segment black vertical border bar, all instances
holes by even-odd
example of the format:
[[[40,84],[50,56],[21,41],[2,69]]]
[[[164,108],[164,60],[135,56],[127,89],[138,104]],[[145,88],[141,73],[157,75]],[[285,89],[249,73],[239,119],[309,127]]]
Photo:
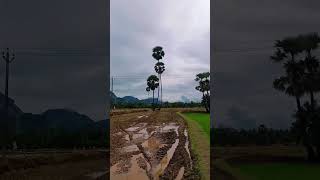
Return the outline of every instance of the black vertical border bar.
[[[212,145],[213,139],[213,135],[212,130],[213,132],[214,112],[214,88],[214,55],[214,32],[213,34],[214,26],[214,21],[213,23],[214,17],[214,4],[215,0],[211,0],[213,1],[210,1],[210,79],[211,83],[210,84],[210,179],[213,179],[213,143]]]
[[[110,0],[107,0],[106,4],[107,4],[106,10],[106,14],[107,18],[106,17],[107,22],[106,23],[107,34],[106,45],[107,43],[106,50],[106,86],[105,86],[106,88],[105,92],[107,93],[106,98],[106,106],[105,111],[106,109],[107,126],[107,131],[109,139],[107,146],[107,168],[108,168],[107,171],[110,172],[110,130]],[[107,179],[110,179],[110,175],[108,172],[107,177]]]

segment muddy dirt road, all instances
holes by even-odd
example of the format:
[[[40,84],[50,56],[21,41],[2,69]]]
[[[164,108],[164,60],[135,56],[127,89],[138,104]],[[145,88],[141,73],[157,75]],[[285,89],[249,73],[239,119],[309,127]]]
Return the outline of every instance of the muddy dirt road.
[[[177,115],[175,111],[157,111],[153,112],[150,111],[146,112],[141,112],[117,115],[111,117],[111,133],[110,137],[111,141],[110,161],[111,163],[110,176],[111,180],[126,179],[198,179],[197,175],[193,169],[192,157],[193,157],[190,147],[188,133],[185,121]]]

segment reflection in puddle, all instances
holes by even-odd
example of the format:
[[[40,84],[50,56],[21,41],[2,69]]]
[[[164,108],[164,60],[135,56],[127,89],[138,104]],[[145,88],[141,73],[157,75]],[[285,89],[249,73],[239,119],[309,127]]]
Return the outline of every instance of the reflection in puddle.
[[[122,149],[123,152],[132,152],[139,151],[139,147],[138,149],[137,145],[129,145],[131,146],[127,146],[123,148]]]
[[[175,179],[176,180],[181,180],[182,179],[184,174],[184,169],[185,171],[184,167],[181,167],[177,176]]]
[[[185,148],[191,161],[189,161],[192,162],[191,155],[189,149],[189,142],[187,129],[185,129],[184,132],[185,138],[186,136]],[[192,163],[191,163],[191,167],[192,167]]]
[[[146,123],[137,123],[139,124],[134,125],[136,126],[130,127],[126,129],[125,130],[129,132],[133,132],[139,130],[139,129],[144,127],[148,124]]]
[[[178,130],[179,126],[178,126],[174,123],[170,123],[170,124],[165,126],[161,128],[161,132],[170,132],[171,130],[175,130],[176,133],[178,137],[179,135]]]
[[[133,134],[132,138],[135,139],[141,138],[146,139],[150,138],[149,137],[149,135],[147,131],[147,128],[145,128],[141,130],[137,133]]]

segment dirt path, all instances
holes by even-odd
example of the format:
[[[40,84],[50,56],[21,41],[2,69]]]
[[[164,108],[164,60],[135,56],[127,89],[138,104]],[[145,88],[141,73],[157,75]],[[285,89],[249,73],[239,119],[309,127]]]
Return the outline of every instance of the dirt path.
[[[111,136],[110,134],[111,144],[110,159],[111,164],[110,175],[112,180],[123,179],[197,179],[197,174],[193,172],[192,163],[192,157],[190,151],[190,144],[188,138],[188,133],[186,127],[185,121],[173,111],[158,111],[152,112],[142,112],[118,115],[111,117]]]

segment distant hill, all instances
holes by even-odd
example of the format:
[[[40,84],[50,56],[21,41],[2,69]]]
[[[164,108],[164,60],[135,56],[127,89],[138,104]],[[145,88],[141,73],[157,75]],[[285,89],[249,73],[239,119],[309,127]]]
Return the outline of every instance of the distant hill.
[[[9,97],[9,117],[13,118],[17,118],[23,114],[23,111],[15,104],[14,100]],[[4,119],[4,115],[5,109],[4,104],[5,106],[5,95],[0,92],[0,119]]]
[[[26,113],[22,115],[19,119],[17,124],[18,126],[18,131],[26,131],[35,130],[39,131],[51,129],[58,129],[69,132],[73,132],[87,130],[97,130],[103,128],[107,128],[107,120],[104,120],[96,122],[91,119],[87,116],[79,113],[75,111],[68,109],[50,109],[41,114],[36,114]]]
[[[151,105],[153,101],[153,99],[152,98],[142,99],[141,100],[135,97],[131,96],[118,97],[112,92],[111,93],[111,97],[112,103],[117,104],[138,104],[138,103],[147,105]],[[157,98],[154,98],[154,102],[157,103]]]

